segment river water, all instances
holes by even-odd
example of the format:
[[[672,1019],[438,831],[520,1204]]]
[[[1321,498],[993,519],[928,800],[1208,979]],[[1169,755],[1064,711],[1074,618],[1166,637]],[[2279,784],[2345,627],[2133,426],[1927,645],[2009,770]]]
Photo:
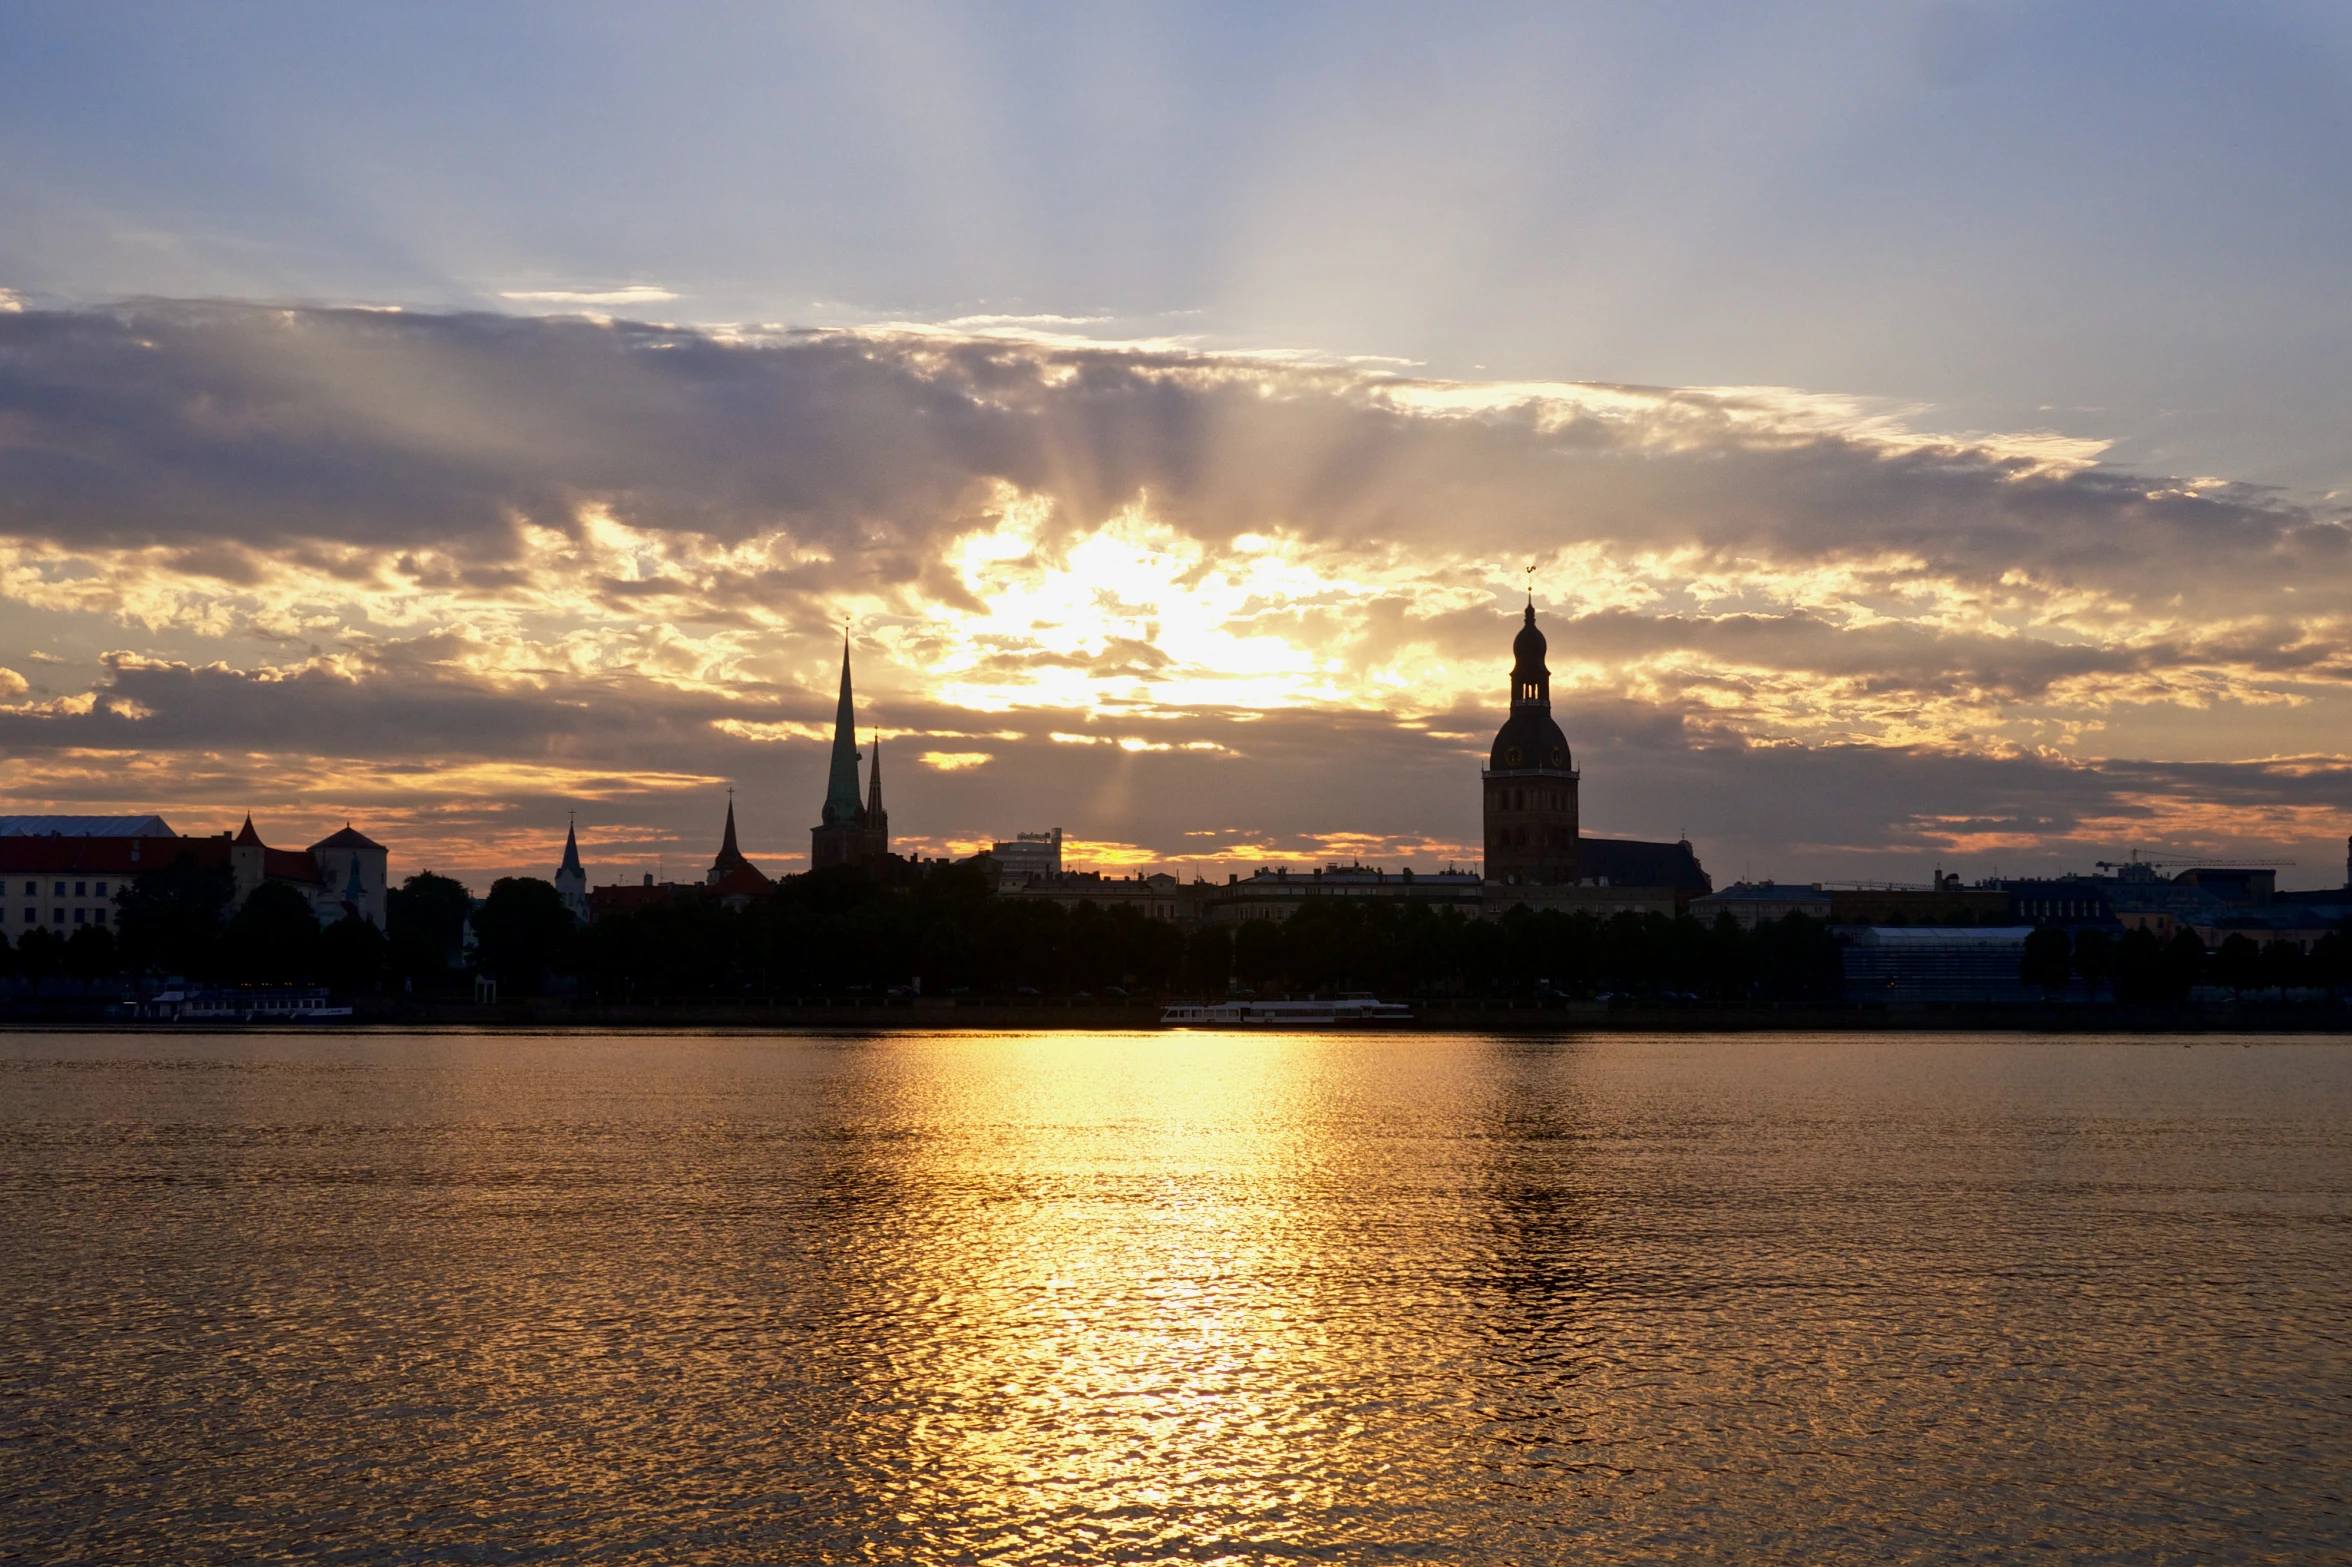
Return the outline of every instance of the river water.
[[[2352,1554],[2352,1042],[1927,1036],[1478,1038],[1147,1035],[131,1037],[0,1035],[0,1559],[57,1562],[1643,1561],[2318,1561]]]

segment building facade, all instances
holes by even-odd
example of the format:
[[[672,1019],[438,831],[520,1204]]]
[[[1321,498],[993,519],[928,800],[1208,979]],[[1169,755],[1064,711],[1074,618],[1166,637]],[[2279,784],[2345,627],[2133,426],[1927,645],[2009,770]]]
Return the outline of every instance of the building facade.
[[[1970,1003],[2016,1004],[2041,1000],[2041,992],[2020,978],[2029,926],[1983,927],[1870,927],[1852,933],[1840,952],[1845,998],[1854,1004],[1910,1006]]]
[[[1719,918],[1728,914],[1741,928],[1753,931],[1758,925],[1777,922],[1796,912],[1827,923],[1832,913],[1832,896],[1816,884],[1741,883],[1692,899],[1687,911],[1703,924],[1712,925]]]
[[[1397,872],[1358,865],[1332,865],[1294,875],[1287,867],[1262,869],[1245,879],[1232,875],[1224,885],[1198,882],[1183,890],[1192,908],[1186,912],[1189,922],[1231,926],[1261,920],[1286,921],[1301,908],[1317,900],[1374,898],[1422,905],[1437,911],[1450,910],[1474,918],[1484,911],[1482,879],[1466,871],[1417,873],[1408,868]]]
[[[316,864],[320,892],[314,903],[323,923],[332,923],[347,915],[365,920],[381,931],[386,929],[389,883],[388,850],[347,824],[345,828],[314,845],[307,851]]]
[[[42,925],[61,935],[83,926],[109,927],[117,923],[116,898],[129,883],[149,872],[168,869],[184,857],[200,867],[227,867],[234,890],[227,912],[234,913],[262,884],[276,882],[301,892],[322,926],[355,916],[384,929],[389,881],[388,850],[349,826],[305,850],[278,849],[264,843],[248,814],[238,833],[199,838],[174,836],[160,818],[10,817],[7,824],[47,829],[0,832],[0,925],[11,937]]]
[[[994,842],[989,852],[1000,884],[1010,884],[1033,878],[1060,876],[1063,872],[1062,847],[1063,829],[1056,827],[1044,832],[1018,832],[1015,840]]]
[[[1098,872],[1056,873],[1017,877],[1008,874],[999,882],[998,895],[1010,902],[1047,901],[1072,910],[1082,903],[1092,903],[1104,909],[1131,908],[1144,917],[1178,924],[1183,918],[1183,889],[1176,877],[1164,873],[1140,874],[1130,877],[1105,877]]]

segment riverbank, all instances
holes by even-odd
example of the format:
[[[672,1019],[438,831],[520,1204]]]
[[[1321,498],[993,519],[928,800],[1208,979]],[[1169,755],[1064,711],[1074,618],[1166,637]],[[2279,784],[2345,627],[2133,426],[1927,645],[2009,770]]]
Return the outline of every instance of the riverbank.
[[[1161,1006],[1033,998],[1010,1000],[875,998],[641,1005],[583,1004],[556,997],[489,1002],[362,999],[351,1019],[332,1022],[176,1023],[110,1018],[91,1008],[18,1003],[0,1014],[0,1032],[55,1029],[191,1033],[363,1028],[624,1032],[676,1030],[766,1032],[947,1030],[1158,1031]],[[2174,1008],[2068,1005],[1969,1005],[1782,1010],[1493,999],[1413,1001],[1414,1019],[1366,1031],[1444,1033],[1527,1033],[2027,1032],[2073,1034],[2352,1033],[2352,1011],[2341,1005],[2191,1005]]]

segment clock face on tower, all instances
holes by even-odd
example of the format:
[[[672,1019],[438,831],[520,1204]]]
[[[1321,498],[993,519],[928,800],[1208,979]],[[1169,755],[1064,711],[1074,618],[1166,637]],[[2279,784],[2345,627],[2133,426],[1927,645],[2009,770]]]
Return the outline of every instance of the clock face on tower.
[[[1522,753],[1520,748],[1515,745],[1506,749],[1505,760],[1506,767],[1516,768],[1522,764]]]

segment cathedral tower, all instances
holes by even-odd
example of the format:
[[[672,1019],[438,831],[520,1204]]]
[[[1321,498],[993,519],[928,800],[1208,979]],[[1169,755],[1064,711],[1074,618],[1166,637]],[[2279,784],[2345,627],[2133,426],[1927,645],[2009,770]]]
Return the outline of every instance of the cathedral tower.
[[[1551,715],[1546,639],[1536,626],[1532,597],[1514,645],[1510,714],[1493,741],[1488,766],[1482,773],[1486,881],[1518,885],[1570,885],[1579,879],[1578,773],[1572,766],[1567,741]]]
[[[845,636],[837,711],[826,797],[822,806],[820,825],[812,829],[811,869],[878,860],[888,853],[887,818],[881,807],[878,739],[874,764],[871,806],[859,800],[858,754],[854,739],[854,718],[849,647]]]

